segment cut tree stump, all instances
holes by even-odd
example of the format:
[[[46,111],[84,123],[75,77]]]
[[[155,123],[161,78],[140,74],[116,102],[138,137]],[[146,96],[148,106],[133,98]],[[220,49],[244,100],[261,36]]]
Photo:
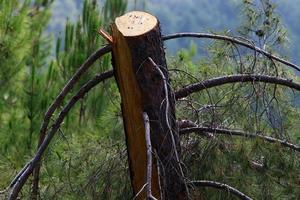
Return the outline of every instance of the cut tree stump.
[[[155,17],[145,12],[134,11],[117,18],[111,28],[112,32],[113,59],[112,60],[116,79],[121,96],[121,103],[124,126],[125,130],[130,172],[132,187],[135,195],[139,194],[136,199],[146,199],[146,193],[145,184],[147,184],[147,162],[145,134],[145,130],[143,118],[143,111],[148,114],[150,122],[150,127],[151,141],[153,149],[152,186],[152,195],[158,199],[187,199],[186,187],[184,183],[183,172],[179,161],[180,155],[180,147],[178,133],[178,129],[175,120],[175,99],[170,87],[166,62],[159,23]]]

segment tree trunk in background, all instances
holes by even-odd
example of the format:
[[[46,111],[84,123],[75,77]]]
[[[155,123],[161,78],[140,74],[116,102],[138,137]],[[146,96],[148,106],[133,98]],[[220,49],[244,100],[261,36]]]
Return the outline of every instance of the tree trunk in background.
[[[147,157],[146,152],[145,129],[142,113],[146,111],[150,120],[150,127],[151,141],[153,148],[152,187],[152,193],[155,198],[160,199],[187,199],[187,194],[181,167],[178,159],[180,155],[180,147],[177,127],[175,117],[174,96],[169,86],[169,82],[165,56],[158,20],[153,16],[147,13],[134,11],[117,18],[112,26],[113,54],[113,64],[116,80],[120,91],[122,103],[121,104],[126,137],[127,146],[132,187],[135,195],[144,187],[147,181],[146,179]],[[138,199],[145,199],[146,195],[145,189],[139,194]]]

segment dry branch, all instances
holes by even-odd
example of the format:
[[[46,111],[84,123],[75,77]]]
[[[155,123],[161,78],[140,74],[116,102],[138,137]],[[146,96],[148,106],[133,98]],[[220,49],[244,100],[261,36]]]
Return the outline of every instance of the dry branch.
[[[190,182],[191,185],[197,187],[210,187],[218,189],[224,190],[238,197],[243,200],[253,200],[253,199],[249,197],[240,191],[235,188],[232,187],[226,184],[213,181],[204,180],[200,180],[198,181],[194,181]]]
[[[91,80],[81,87],[79,91],[73,96],[64,108],[63,108],[58,117],[52,126],[51,130],[49,132],[39,147],[33,159],[27,163],[23,169],[20,171],[23,173],[18,173],[18,175],[14,178],[12,184],[11,182],[10,187],[12,187],[11,192],[9,198],[9,200],[15,200],[26,181],[35,168],[40,162],[43,154],[55,134],[60,127],[61,124],[68,113],[75,104],[79,100],[84,97],[84,95],[99,83],[113,76],[113,72],[112,70],[97,75]]]
[[[256,51],[257,52],[262,54],[271,59],[273,59],[290,67],[298,71],[300,71],[300,67],[297,65],[278,57],[254,45],[253,43],[249,42],[245,42],[239,39],[236,38],[238,37],[233,37],[222,35],[213,34],[205,33],[199,33],[187,32],[185,33],[178,33],[167,35],[163,37],[163,40],[168,40],[173,39],[186,37],[205,38],[222,40],[226,41],[243,46]]]
[[[39,148],[43,141],[44,141],[50,120],[52,116],[56,109],[60,106],[62,102],[65,97],[78,81],[80,78],[89,68],[95,61],[105,54],[111,51],[111,45],[107,45],[99,49],[89,56],[85,62],[81,65],[72,77],[67,83],[53,102],[49,107],[44,116],[43,122],[40,128],[39,134],[39,138],[38,147]],[[38,163],[34,171],[33,176],[34,176],[32,190],[32,196],[30,196],[34,199],[37,199],[38,194],[39,174],[40,169],[40,165],[42,164]],[[112,72],[110,75],[113,76]]]
[[[280,144],[285,147],[287,147],[293,150],[300,152],[300,146],[298,146],[296,145],[283,140],[267,136],[259,134],[252,134],[237,130],[222,129],[218,128],[202,127],[190,127],[192,128],[187,128],[181,129],[179,133],[182,135],[185,135],[191,133],[204,133],[221,134],[231,136],[238,136],[252,139],[255,138],[259,138],[265,141],[272,143],[276,143]]]
[[[152,148],[150,134],[150,127],[149,118],[147,114],[144,111],[143,116],[145,128],[145,137],[147,148],[147,183],[147,198],[148,200],[152,200],[157,199],[153,197],[152,192]]]
[[[204,81],[189,85],[182,88],[175,92],[175,95],[176,99],[179,99],[187,96],[193,93],[198,92],[202,90],[222,85],[230,83],[245,82],[261,82],[286,86],[296,90],[300,91],[300,85],[299,83],[295,83],[292,79],[286,79],[278,77],[271,76],[265,75],[259,75],[243,74],[240,74],[236,75],[231,75],[220,77],[204,80]]]

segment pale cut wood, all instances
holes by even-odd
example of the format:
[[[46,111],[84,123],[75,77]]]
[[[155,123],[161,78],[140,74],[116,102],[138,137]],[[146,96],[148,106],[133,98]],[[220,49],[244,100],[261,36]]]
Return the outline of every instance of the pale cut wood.
[[[158,22],[156,18],[148,13],[139,11],[132,11],[120,17],[116,18],[115,23],[118,29],[125,37],[130,36],[137,36],[145,34],[150,31],[156,27]]]

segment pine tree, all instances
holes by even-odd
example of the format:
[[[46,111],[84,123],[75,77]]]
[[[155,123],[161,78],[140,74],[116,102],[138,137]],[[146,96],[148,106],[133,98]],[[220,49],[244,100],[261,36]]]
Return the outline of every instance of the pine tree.
[[[1,173],[1,187],[7,186],[9,176],[18,168],[22,165],[23,161],[26,160],[26,156],[30,156],[33,151],[32,146],[36,144],[37,135],[35,135],[39,125],[43,111],[48,105],[48,101],[43,105],[37,97],[44,89],[40,82],[41,77],[39,74],[44,71],[48,64],[47,58],[51,49],[50,44],[43,35],[48,20],[50,16],[49,9],[51,1],[35,1],[1,0],[0,3],[0,91],[1,94],[0,99],[0,140],[1,152],[0,159],[2,164],[2,169],[9,173]]]

